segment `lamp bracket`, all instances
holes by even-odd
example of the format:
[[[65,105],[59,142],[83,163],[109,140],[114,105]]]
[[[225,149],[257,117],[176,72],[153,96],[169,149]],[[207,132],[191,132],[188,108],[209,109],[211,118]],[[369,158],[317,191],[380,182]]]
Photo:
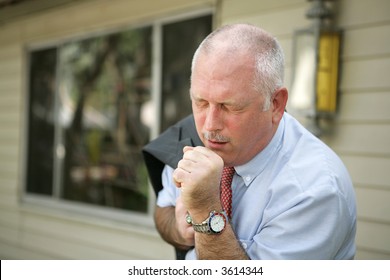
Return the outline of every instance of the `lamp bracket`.
[[[325,5],[323,0],[308,0],[309,2],[313,2],[312,6],[306,13],[306,17],[310,19],[322,19],[331,18],[333,15],[332,11]],[[333,1],[331,0],[324,0],[327,1]]]

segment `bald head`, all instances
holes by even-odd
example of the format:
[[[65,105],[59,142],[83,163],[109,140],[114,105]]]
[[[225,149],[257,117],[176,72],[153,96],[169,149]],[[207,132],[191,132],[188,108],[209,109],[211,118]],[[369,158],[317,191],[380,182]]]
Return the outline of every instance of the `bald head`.
[[[283,86],[284,56],[281,47],[275,38],[261,28],[252,25],[244,24],[234,24],[232,25],[226,25],[216,30],[206,37],[200,45],[194,55],[192,63],[192,70],[193,72],[200,56],[223,56],[236,59],[240,59],[243,57],[249,58],[254,68],[254,73],[253,77],[248,77],[248,82],[253,83],[253,87],[259,92],[263,94],[267,97],[263,109],[268,110],[271,95],[277,89]]]

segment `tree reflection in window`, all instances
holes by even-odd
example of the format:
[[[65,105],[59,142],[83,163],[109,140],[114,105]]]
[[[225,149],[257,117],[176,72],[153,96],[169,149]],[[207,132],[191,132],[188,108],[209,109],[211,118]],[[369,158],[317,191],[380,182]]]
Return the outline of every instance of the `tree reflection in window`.
[[[147,212],[148,187],[147,178],[140,150],[149,139],[149,129],[141,120],[142,105],[150,100],[151,64],[151,28],[148,27],[65,44],[58,49],[58,81],[56,131],[59,136],[56,148],[48,146],[46,151],[40,151],[41,155],[47,155],[56,150],[61,164],[61,172],[56,175],[61,177],[59,196],[64,199],[143,212]],[[42,191],[36,186],[39,182],[27,182],[29,191],[49,195],[51,191]],[[44,139],[40,137],[36,137],[30,141],[29,151],[34,151]],[[30,128],[34,129],[34,125],[37,121],[36,112],[30,108]],[[31,99],[41,100],[38,96],[44,87],[31,90]],[[31,172],[37,179],[44,175],[45,170],[37,168]],[[30,79],[33,80],[35,71],[39,67],[39,63],[31,64]],[[34,166],[33,162],[38,160],[39,155],[30,153],[30,166]],[[41,52],[32,52],[32,62]],[[58,153],[60,149],[64,153]]]
[[[141,121],[140,112],[143,103],[150,99],[151,54],[151,28],[146,28],[68,44],[62,48],[60,54],[60,101],[61,123],[64,130],[64,143],[65,151],[63,179],[63,191],[62,196],[66,199],[105,205],[146,212],[148,191],[144,167],[140,153],[140,149],[149,140],[148,129]]]

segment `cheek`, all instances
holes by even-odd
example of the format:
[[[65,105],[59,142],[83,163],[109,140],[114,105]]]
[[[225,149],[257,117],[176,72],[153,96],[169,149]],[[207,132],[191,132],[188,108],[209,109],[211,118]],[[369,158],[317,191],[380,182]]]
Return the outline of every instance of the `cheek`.
[[[203,125],[205,120],[206,114],[205,116],[204,110],[201,110],[194,105],[192,103],[192,110],[193,114],[196,124],[201,124]]]
[[[231,124],[230,128],[232,129],[230,131],[232,139],[241,146],[245,147],[247,146],[256,145],[257,142],[261,142],[264,137],[272,130],[272,122],[266,118],[261,118],[257,115],[256,117],[249,118],[242,121]]]
[[[196,129],[200,138],[202,139],[202,133],[205,121],[205,116],[204,118],[201,114],[197,114],[194,110],[193,112],[194,118]]]
[[[249,121],[243,121],[243,120],[239,118],[235,120],[229,120],[226,124],[225,122],[227,128],[229,128],[228,133],[230,135],[226,135],[231,139],[231,142],[235,145],[241,146],[245,146],[248,141],[251,137],[254,128],[252,126]]]

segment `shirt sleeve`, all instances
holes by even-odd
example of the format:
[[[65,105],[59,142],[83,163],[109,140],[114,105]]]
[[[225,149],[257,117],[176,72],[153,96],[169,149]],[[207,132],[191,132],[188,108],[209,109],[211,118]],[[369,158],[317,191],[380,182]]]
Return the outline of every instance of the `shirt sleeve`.
[[[162,207],[176,206],[176,199],[179,193],[179,191],[175,184],[173,182],[172,176],[174,169],[167,165],[166,164],[162,172],[162,181],[163,189],[158,193],[157,200],[157,206]]]

